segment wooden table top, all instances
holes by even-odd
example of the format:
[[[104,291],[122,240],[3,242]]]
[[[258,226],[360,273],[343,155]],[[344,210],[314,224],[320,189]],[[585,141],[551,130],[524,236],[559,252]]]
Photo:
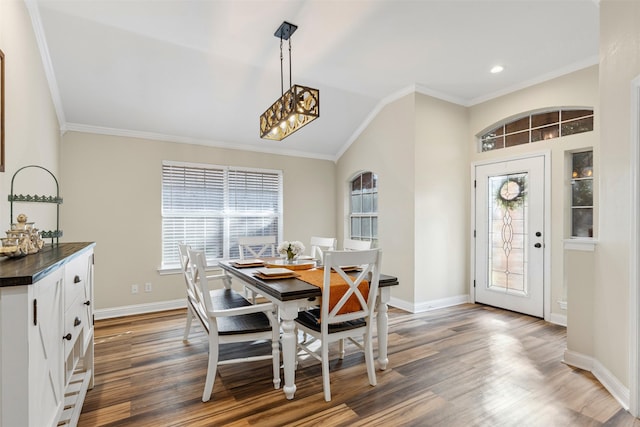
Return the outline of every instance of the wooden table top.
[[[253,285],[262,292],[276,298],[281,301],[287,301],[308,298],[313,298],[321,296],[321,289],[317,287],[296,278],[264,280],[254,276],[254,272],[260,267],[239,268],[232,266],[229,261],[220,261],[219,266],[226,271],[240,279]],[[383,287],[399,285],[398,279],[392,276],[381,274],[380,276],[379,287]]]

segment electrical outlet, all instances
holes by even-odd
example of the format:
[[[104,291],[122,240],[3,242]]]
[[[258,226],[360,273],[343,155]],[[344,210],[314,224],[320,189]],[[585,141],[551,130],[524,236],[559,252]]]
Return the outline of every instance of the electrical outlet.
[[[138,294],[139,290],[138,284],[132,284],[131,287],[131,293],[134,294]]]
[[[145,284],[145,289],[144,287],[145,292],[152,292],[152,283],[148,282],[146,283]]]

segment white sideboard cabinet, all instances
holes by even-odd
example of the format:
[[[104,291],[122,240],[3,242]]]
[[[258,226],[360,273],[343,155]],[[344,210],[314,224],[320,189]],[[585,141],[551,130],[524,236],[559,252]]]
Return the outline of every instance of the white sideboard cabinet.
[[[5,258],[0,261],[0,427],[48,427],[77,425],[86,391],[93,387],[93,291],[94,243],[62,243],[54,246],[46,245],[40,252],[21,258]]]

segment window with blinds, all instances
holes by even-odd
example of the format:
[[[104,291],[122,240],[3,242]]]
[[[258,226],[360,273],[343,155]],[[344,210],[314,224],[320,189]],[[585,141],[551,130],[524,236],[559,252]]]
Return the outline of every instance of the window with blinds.
[[[239,258],[238,237],[251,236],[274,235],[280,242],[282,225],[282,171],[250,169],[199,164],[189,164],[170,162],[163,162],[162,177],[162,268],[173,268],[179,266],[178,242],[185,242],[195,249],[205,251],[208,264],[215,264],[216,260]]]

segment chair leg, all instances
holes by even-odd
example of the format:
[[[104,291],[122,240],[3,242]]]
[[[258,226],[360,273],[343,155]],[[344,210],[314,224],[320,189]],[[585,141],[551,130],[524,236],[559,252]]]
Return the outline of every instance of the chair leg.
[[[322,345],[322,369],[323,385],[324,395],[325,401],[330,402],[331,400],[330,382],[329,371],[329,362],[328,345],[323,340]]]
[[[202,398],[202,402],[206,402],[210,400],[216,375],[219,354],[218,344],[216,339],[210,334],[209,343],[209,357],[208,362],[207,373],[205,382],[205,386]]]
[[[192,318],[193,320],[193,314],[189,305],[187,308],[187,314],[186,325],[183,337],[183,341],[187,341],[188,340],[188,336],[191,328]],[[186,303],[189,304],[189,303],[190,302]]]
[[[366,366],[370,385],[375,386],[377,383],[375,368],[374,362],[373,351],[371,332],[370,331],[364,334],[364,349]]]
[[[342,359],[344,359],[345,353],[345,339],[341,339],[339,342],[339,350],[340,354],[339,358]]]

